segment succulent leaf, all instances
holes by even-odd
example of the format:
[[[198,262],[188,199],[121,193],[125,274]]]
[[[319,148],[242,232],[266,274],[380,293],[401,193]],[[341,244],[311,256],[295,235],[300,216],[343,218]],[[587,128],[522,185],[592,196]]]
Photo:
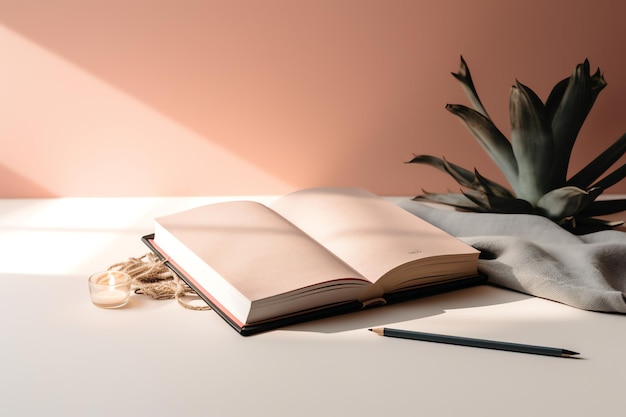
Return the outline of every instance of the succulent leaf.
[[[511,131],[511,142],[518,168],[518,197],[526,200],[535,205],[542,195],[558,185],[553,179],[554,156],[555,152],[549,123],[544,105],[535,93],[529,88],[518,82],[511,88],[510,107]]]
[[[475,204],[464,195],[455,193],[430,193],[423,191],[425,194],[414,197],[413,200],[418,201],[428,201],[447,205],[455,207],[463,210],[474,211],[485,211]]]
[[[568,180],[566,184],[583,188],[587,188],[616,162],[620,158],[626,153],[626,132],[621,137],[574,176]]]
[[[429,155],[416,155],[407,163],[416,163],[425,164],[431,166],[444,172],[449,173],[446,167],[446,163],[450,165],[455,165],[448,162],[441,158],[435,156]],[[469,182],[473,181],[473,175],[470,171],[463,168],[459,166],[454,166],[457,168],[458,174],[462,176],[464,181]]]
[[[482,208],[485,212],[508,213],[528,214],[533,213],[533,207],[526,201],[521,199],[501,197],[489,194],[476,190],[469,190],[462,193],[468,198]]]
[[[472,172],[448,161],[431,155],[417,155],[407,163],[420,163],[428,165],[445,172],[452,176],[460,185],[469,188],[481,190],[486,192],[504,197],[508,197],[513,198],[513,194],[505,187],[494,181],[482,176],[476,171]]]
[[[594,184],[591,188],[599,188],[603,190],[608,188],[617,183],[626,177],[626,164],[623,164],[622,166],[612,172],[601,180]]]
[[[598,200],[594,201],[590,204],[585,209],[580,212],[580,215],[588,217],[600,216],[612,214],[621,212],[626,210],[626,199],[614,199],[612,200]]]
[[[504,187],[495,182],[483,177],[475,170],[473,174],[469,171],[459,166],[449,162],[444,157],[443,161],[445,170],[461,185],[468,188],[484,192],[488,194],[503,195],[501,196],[512,197],[512,194]]]
[[[445,108],[462,119],[468,129],[474,136],[503,173],[509,183],[516,192],[518,184],[518,170],[517,163],[514,156],[511,144],[508,140],[493,123],[490,119],[483,115],[479,112],[462,105],[454,105],[448,104]]]
[[[462,192],[464,196],[465,196],[474,203],[481,208],[484,212],[492,212],[497,211],[492,207],[488,198],[487,194],[476,190],[467,190]]]
[[[479,112],[486,117],[489,118],[487,112],[478,96],[477,92],[474,86],[472,78],[468,67],[463,57],[461,56],[460,68],[458,73],[451,73],[455,78],[462,83],[463,88],[471,103],[474,109]]]
[[[577,66],[569,78],[565,89],[551,118],[551,124],[554,137],[554,142],[558,153],[556,161],[556,167],[561,176],[565,179],[572,149],[578,134],[600,91],[606,86],[606,82],[598,69],[594,75],[590,75],[589,61],[585,61]]]
[[[466,169],[449,162],[444,158],[443,161],[444,168],[460,185],[465,187],[474,189],[481,186],[481,185],[477,183],[475,177],[473,173]]]
[[[553,120],[556,113],[569,83],[570,78],[569,77],[560,81],[555,85],[551,91],[545,104],[546,109],[549,119]]]
[[[515,198],[513,194],[505,187],[494,181],[490,180],[482,175],[475,169],[474,173],[475,177],[475,182],[476,186],[473,188],[483,190],[489,194],[505,198]]]
[[[540,198],[536,206],[543,215],[554,220],[557,220],[572,216],[586,207],[601,193],[601,189],[592,189],[589,192],[574,186],[567,186],[550,191]]]

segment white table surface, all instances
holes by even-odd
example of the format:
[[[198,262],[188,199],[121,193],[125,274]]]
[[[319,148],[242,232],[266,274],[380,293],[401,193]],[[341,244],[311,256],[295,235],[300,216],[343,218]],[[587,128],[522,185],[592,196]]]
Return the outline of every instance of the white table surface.
[[[486,285],[391,306],[303,324],[250,337],[241,337],[213,312],[188,311],[172,300],[158,301],[134,294],[126,307],[116,310],[99,309],[90,303],[86,277],[115,263],[148,252],[139,237],[152,231],[153,217],[213,201],[220,198],[141,198],[0,200],[0,334],[0,415],[5,416],[491,416],[593,416],[624,415],[626,316],[581,311],[567,306]],[[378,337],[365,329],[383,326],[567,348],[582,353],[582,359],[557,358]]]

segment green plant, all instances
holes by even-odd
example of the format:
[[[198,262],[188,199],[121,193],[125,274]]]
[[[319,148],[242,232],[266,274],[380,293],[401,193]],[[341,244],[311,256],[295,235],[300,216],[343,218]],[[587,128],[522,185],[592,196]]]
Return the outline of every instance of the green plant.
[[[446,109],[459,117],[502,172],[513,190],[480,175],[476,169],[472,172],[448,161],[431,155],[418,155],[408,162],[429,165],[450,174],[462,187],[461,193],[430,193],[425,191],[414,199],[441,203],[464,210],[481,212],[539,214],[574,232],[580,233],[613,228],[623,223],[594,218],[626,210],[626,199],[596,200],[606,189],[622,180],[626,175],[626,163],[609,174],[599,179],[626,151],[626,133],[579,172],[567,179],[570,156],[577,136],[600,91],[607,85],[599,69],[591,76],[588,59],[577,65],[571,76],[556,84],[544,104],[531,89],[517,81],[511,90],[510,103],[511,141],[507,139],[492,121],[478,96],[465,60],[461,57],[460,71],[452,74],[462,85],[474,109],[458,104],[447,104]]]

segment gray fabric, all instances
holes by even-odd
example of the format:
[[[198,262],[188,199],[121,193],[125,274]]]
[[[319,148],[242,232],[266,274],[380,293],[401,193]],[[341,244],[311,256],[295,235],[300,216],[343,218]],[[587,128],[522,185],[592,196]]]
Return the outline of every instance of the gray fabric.
[[[552,300],[585,310],[626,313],[626,233],[619,231],[602,231],[580,236],[573,235],[547,219],[540,216],[484,213],[468,213],[436,208],[407,199],[398,203],[401,207],[468,243],[481,251],[479,270],[488,276],[488,282],[528,294]]]

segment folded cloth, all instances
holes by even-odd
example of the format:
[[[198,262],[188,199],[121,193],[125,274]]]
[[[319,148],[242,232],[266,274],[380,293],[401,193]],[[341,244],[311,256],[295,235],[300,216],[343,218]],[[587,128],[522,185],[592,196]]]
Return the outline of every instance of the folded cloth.
[[[480,250],[479,271],[487,275],[490,283],[535,296],[555,301],[585,310],[626,313],[626,233],[614,230],[602,231],[579,236],[570,233],[542,216],[515,214],[470,213],[434,207],[408,199],[398,203],[401,207]]]

